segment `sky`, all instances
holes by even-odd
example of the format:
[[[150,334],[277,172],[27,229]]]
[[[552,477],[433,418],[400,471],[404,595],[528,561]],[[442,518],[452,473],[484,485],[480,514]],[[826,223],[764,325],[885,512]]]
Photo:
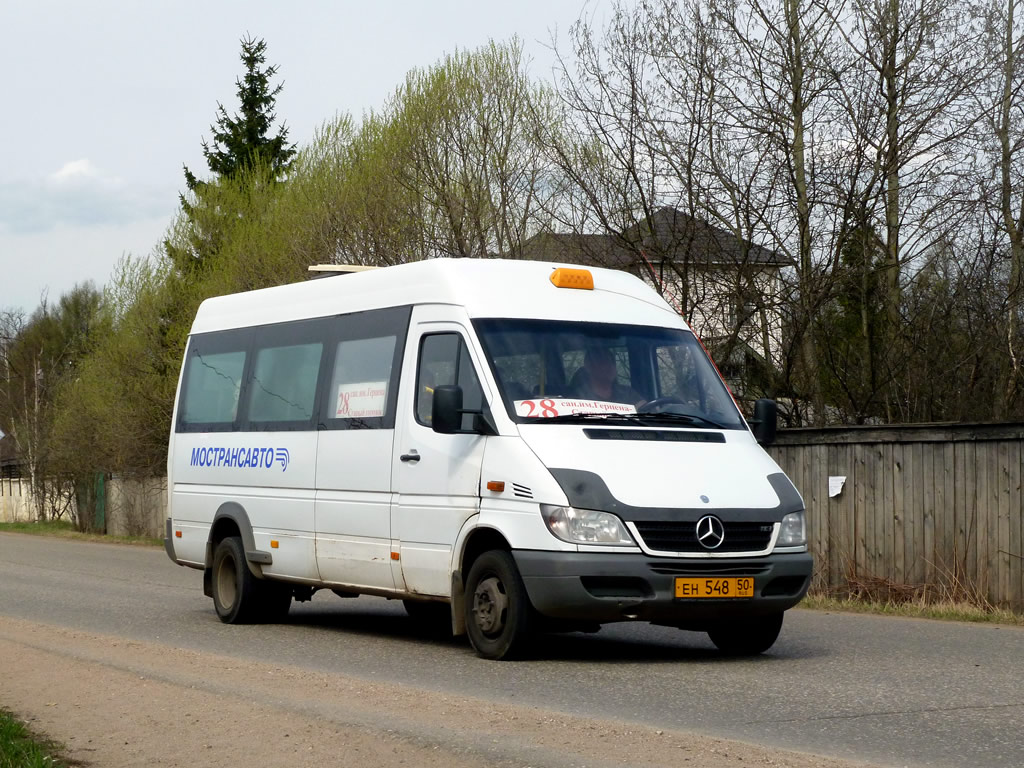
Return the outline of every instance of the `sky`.
[[[551,79],[553,34],[563,49],[567,29],[583,12],[600,24],[601,0],[563,0],[389,0],[349,1],[193,0],[1,0],[0,5],[0,69],[6,76],[0,111],[0,310],[34,311],[44,296],[52,303],[76,284],[89,280],[101,288],[122,256],[146,256],[159,245],[179,206],[178,194],[184,189],[183,163],[199,176],[208,174],[200,143],[210,137],[218,101],[235,114],[235,79],[241,74],[240,39],[247,35],[267,41],[267,63],[280,66],[275,82],[284,82],[275,110],[288,126],[290,140],[302,147],[325,121],[345,112],[357,117],[381,106],[411,68],[428,66],[457,49],[471,49],[518,35],[523,41],[534,77]]]

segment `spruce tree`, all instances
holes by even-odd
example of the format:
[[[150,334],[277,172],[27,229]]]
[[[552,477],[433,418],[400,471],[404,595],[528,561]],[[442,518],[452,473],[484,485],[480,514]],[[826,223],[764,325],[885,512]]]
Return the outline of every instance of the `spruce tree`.
[[[242,50],[240,57],[245,67],[245,74],[236,81],[239,112],[231,118],[222,103],[218,102],[216,123],[210,126],[213,137],[212,146],[204,139],[202,143],[203,153],[209,169],[218,178],[234,179],[239,173],[257,167],[265,168],[272,181],[280,180],[287,172],[296,152],[294,144],[287,144],[288,129],[283,123],[275,136],[267,136],[275,120],[274,105],[284,84],[270,85],[278,70],[277,65],[264,67],[266,46],[265,40],[255,40],[248,36],[241,41]],[[189,190],[194,191],[202,184],[185,166],[185,177]]]
[[[203,153],[213,179],[200,180],[184,165],[184,173],[187,187],[192,196],[180,195],[182,214],[175,234],[164,242],[167,255],[183,275],[191,274],[219,251],[227,228],[245,214],[241,211],[228,211],[224,204],[225,187],[274,185],[286,177],[296,151],[295,145],[287,142],[288,128],[282,123],[275,136],[270,135],[276,116],[273,109],[284,84],[271,85],[271,81],[278,71],[278,66],[266,66],[266,41],[247,36],[241,40],[242,49],[240,57],[246,71],[236,82],[239,111],[232,117],[222,104],[218,101],[216,122],[211,126],[212,140],[202,142]]]

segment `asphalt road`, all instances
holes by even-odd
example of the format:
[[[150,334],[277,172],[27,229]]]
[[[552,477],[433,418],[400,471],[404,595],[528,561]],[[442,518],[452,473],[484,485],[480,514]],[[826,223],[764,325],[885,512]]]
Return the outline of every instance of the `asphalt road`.
[[[1024,766],[1024,629],[793,610],[788,614],[781,638],[769,654],[750,660],[721,659],[704,635],[644,625],[613,625],[596,634],[547,637],[537,659],[512,663],[480,661],[462,640],[432,637],[407,618],[400,603],[377,598],[341,599],[322,591],[310,603],[294,603],[287,623],[269,626],[227,626],[217,620],[210,600],[202,595],[201,572],[173,565],[161,550],[0,534],[0,615],[185,648],[526,705],[573,714],[679,729],[831,756],[899,766]]]

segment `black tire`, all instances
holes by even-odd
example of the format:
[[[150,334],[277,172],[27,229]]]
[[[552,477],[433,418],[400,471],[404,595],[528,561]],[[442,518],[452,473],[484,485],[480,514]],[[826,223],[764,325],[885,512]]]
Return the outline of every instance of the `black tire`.
[[[246,562],[243,545],[238,536],[224,538],[217,546],[214,553],[211,584],[215,609],[222,622],[233,624],[280,620],[289,610],[292,595],[291,588],[281,583],[261,580],[254,577]]]
[[[731,656],[752,656],[761,654],[771,648],[779,636],[783,621],[783,612],[775,614],[747,619],[725,622],[708,631],[709,638],[723,654]]]
[[[470,568],[465,590],[465,615],[467,634],[476,653],[483,658],[499,660],[513,658],[522,655],[528,645],[534,620],[533,609],[512,556],[507,551],[491,550],[480,555]]]
[[[433,634],[451,634],[452,620],[451,607],[448,603],[407,599],[402,601],[406,612],[417,626]]]

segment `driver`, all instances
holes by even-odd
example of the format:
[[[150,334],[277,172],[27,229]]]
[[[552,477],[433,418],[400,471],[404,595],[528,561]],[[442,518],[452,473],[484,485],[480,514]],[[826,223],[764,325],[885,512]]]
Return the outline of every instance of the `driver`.
[[[644,398],[632,388],[619,382],[614,355],[610,349],[603,347],[591,347],[586,350],[583,366],[574,377],[574,397],[609,402],[629,403],[638,406],[645,402]]]

